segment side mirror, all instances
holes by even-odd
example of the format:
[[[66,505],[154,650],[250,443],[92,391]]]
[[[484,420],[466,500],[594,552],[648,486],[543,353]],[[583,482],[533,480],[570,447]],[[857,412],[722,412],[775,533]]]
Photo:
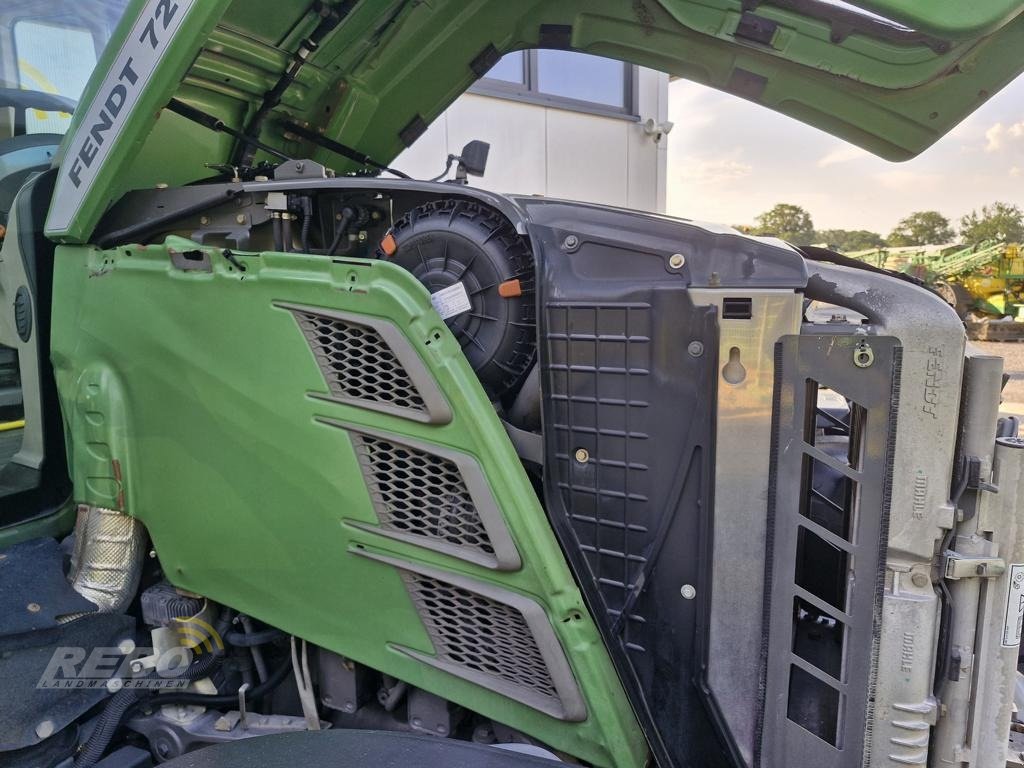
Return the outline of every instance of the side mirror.
[[[456,174],[456,181],[465,180],[467,175],[483,176],[486,168],[490,147],[489,143],[479,140],[472,140],[465,145],[458,159],[458,166]]]

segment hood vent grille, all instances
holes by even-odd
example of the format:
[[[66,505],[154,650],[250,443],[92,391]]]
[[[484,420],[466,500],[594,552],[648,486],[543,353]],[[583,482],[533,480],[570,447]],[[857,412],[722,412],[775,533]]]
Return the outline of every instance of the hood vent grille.
[[[382,528],[435,540],[483,554],[493,559],[495,550],[465,481],[457,465],[448,459],[377,437],[353,432],[351,436],[373,504]]]
[[[293,312],[308,341],[333,397],[339,400],[378,404],[394,409],[427,413],[427,406],[414,382],[389,345],[375,329],[338,318],[301,311]]]
[[[438,660],[494,679],[499,688],[523,689],[550,700],[558,701],[557,691],[538,644],[522,614],[512,607],[459,587],[419,574],[403,572],[412,598],[434,645]]]

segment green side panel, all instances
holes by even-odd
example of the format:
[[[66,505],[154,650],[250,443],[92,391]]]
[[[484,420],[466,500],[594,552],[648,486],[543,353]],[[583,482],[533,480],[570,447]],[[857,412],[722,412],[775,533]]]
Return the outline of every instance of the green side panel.
[[[112,502],[144,521],[166,573],[173,582],[458,703],[598,766],[642,766],[648,752],[629,704],[532,487],[487,398],[454,338],[430,306],[427,291],[408,273],[387,263],[279,253],[235,254],[248,269],[240,272],[217,251],[171,237],[165,246],[132,246],[106,251],[83,246],[60,246],[56,257],[52,354],[64,415],[69,424],[76,499]],[[435,667],[402,650],[434,655],[433,642],[394,561],[495,588],[534,601],[568,661],[585,705],[585,718],[571,723]],[[522,563],[506,571],[382,534],[350,430],[373,431],[463,456],[478,466]],[[390,323],[441,394],[438,420],[418,420],[326,398],[332,391],[291,308],[296,306]],[[169,250],[210,257],[209,270],[184,271],[171,265]]]

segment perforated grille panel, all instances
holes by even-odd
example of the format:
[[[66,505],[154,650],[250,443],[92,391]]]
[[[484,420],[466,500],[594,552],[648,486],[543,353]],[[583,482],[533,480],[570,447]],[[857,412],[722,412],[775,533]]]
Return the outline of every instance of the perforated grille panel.
[[[423,575],[403,572],[415,604],[434,644],[437,658],[554,700],[558,700],[558,694],[536,640],[522,614],[514,608],[461,588]]]
[[[445,458],[369,435],[350,433],[381,527],[444,542],[490,556],[494,555],[495,551],[462,475],[455,463]]]
[[[427,413],[427,407],[411,378],[386,342],[377,331],[370,327],[336,318],[303,311],[293,311],[295,316],[310,345],[333,396],[343,399],[363,400],[393,407]]]

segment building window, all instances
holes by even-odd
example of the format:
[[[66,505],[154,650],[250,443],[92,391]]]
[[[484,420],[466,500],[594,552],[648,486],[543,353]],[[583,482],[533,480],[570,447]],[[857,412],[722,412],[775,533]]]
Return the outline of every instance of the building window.
[[[636,75],[636,67],[617,60],[572,51],[545,49],[506,53],[470,90],[476,93],[525,101],[550,106],[587,112],[635,118],[637,114],[634,83]]]

